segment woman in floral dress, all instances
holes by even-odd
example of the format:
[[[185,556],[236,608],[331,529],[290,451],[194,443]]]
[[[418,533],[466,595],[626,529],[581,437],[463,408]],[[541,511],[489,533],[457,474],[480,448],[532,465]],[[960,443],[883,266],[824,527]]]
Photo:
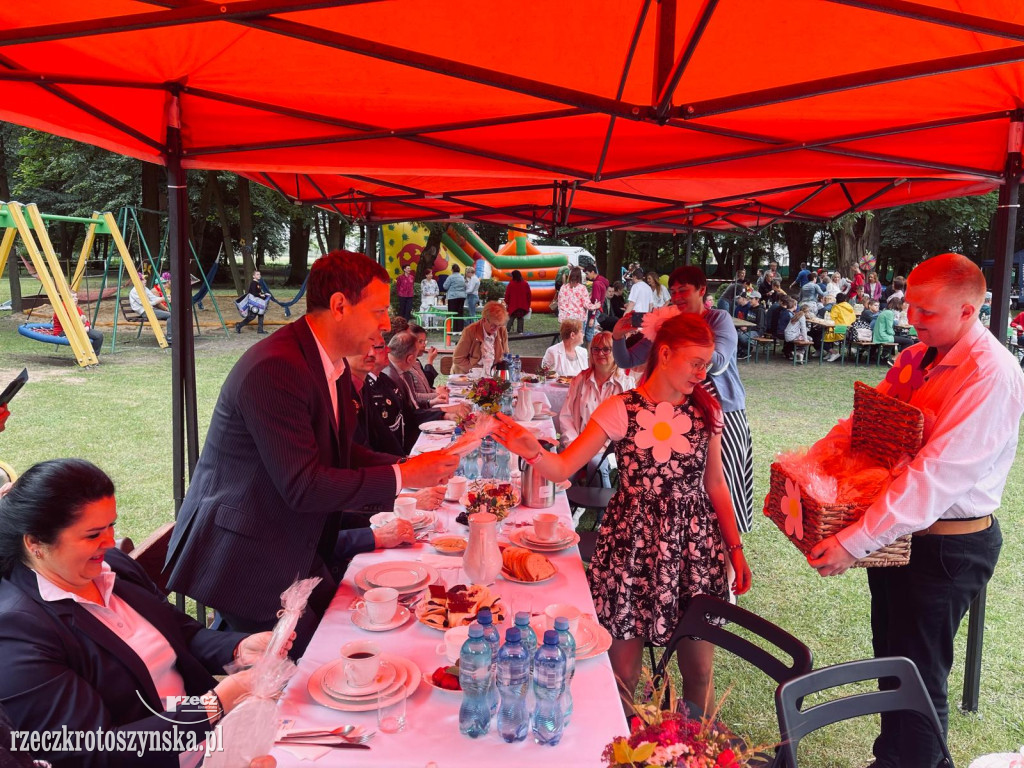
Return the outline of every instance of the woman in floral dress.
[[[560,454],[546,452],[528,430],[501,416],[496,437],[551,480],[565,480],[587,462],[608,439],[615,441],[620,484],[608,506],[588,574],[599,621],[614,637],[609,655],[628,714],[641,669],[644,643],[666,644],[692,596],[700,593],[728,599],[728,561],[736,574],[732,590],[739,595],[749,590],[751,576],[743,551],[722,466],[721,450],[722,412],[716,400],[701,385],[714,350],[713,332],[698,315],[682,314],[665,321],[658,330],[640,387],[608,399],[597,408],[581,435]],[[685,699],[704,706],[714,698],[712,675],[713,645],[690,638],[679,647],[678,657]]]

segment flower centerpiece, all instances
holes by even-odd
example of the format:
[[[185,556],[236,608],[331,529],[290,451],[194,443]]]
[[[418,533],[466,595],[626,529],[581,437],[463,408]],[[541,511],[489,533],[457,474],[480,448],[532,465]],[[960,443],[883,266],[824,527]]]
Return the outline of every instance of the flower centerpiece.
[[[710,716],[700,720],[689,719],[685,711],[677,711],[677,698],[670,680],[655,686],[649,670],[644,670],[644,690],[649,694],[645,703],[634,703],[636,715],[631,721],[631,734],[627,737],[618,737],[605,747],[602,757],[609,768],[741,768],[747,765],[755,750],[729,731],[717,718],[717,708]],[[667,702],[667,709],[662,708],[662,702]]]
[[[511,387],[511,381],[492,378],[481,378],[475,382],[467,392],[466,397],[475,404],[480,410],[492,414],[500,412],[502,397]]]
[[[458,514],[456,522],[468,525],[468,517],[478,512],[488,512],[494,514],[499,522],[505,519],[513,508],[519,504],[520,498],[514,486],[510,483],[476,482],[465,497],[465,511]]]

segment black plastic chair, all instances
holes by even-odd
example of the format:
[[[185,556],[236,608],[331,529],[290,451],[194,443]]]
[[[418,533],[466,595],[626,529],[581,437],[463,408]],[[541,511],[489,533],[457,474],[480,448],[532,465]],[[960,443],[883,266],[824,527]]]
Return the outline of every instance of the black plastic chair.
[[[594,509],[599,510],[594,525],[595,530],[599,527],[608,504],[617,489],[594,486],[599,474],[601,466],[614,449],[614,444],[609,442],[601,456],[600,460],[594,464],[593,468],[585,477],[585,485],[571,485],[566,491],[567,498],[571,512],[575,518],[576,510]]]
[[[682,640],[689,637],[698,637],[743,659],[780,684],[811,672],[813,661],[812,653],[806,645],[784,630],[756,614],[731,603],[709,595],[698,595],[692,598],[658,662],[654,664],[653,646],[648,648],[656,677],[661,678],[667,673],[668,665]],[[779,650],[781,654],[774,654],[724,626],[714,623],[708,617],[724,619],[758,636]],[[751,765],[766,766],[786,766],[781,752],[774,753],[759,753],[752,758]],[[704,717],[703,707],[692,702],[685,702],[691,718]]]
[[[731,603],[709,595],[697,595],[691,599],[685,612],[655,668],[655,674],[663,675],[680,642],[687,637],[699,637],[738,656],[759,669],[778,683],[783,683],[810,672],[813,664],[812,653],[806,645],[784,630],[756,614]],[[730,630],[728,626],[721,626],[708,620],[708,616],[724,619],[757,635],[770,643],[792,659],[787,661]]]
[[[946,745],[939,719],[916,666],[910,659],[903,657],[890,657],[849,662],[816,670],[783,683],[776,691],[776,705],[782,741],[781,752],[790,768],[798,768],[797,751],[800,740],[809,733],[825,726],[852,718],[895,711],[917,712],[929,721],[940,744],[946,765],[953,768],[952,758]],[[899,687],[891,690],[871,691],[853,694],[801,709],[801,703],[805,696],[852,683],[876,680],[880,678],[896,678]]]

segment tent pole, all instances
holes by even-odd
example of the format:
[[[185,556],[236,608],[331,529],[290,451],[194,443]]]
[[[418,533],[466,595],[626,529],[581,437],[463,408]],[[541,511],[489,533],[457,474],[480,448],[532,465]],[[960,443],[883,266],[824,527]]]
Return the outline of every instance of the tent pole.
[[[173,489],[176,514],[180,508],[185,494],[186,450],[188,474],[192,473],[198,458],[198,435],[196,409],[194,345],[190,312],[190,300],[172,302],[172,401]],[[171,116],[167,130],[166,164],[167,168],[169,245],[173,290],[188,298],[190,289],[190,262],[187,231],[188,219],[187,180],[181,162],[180,116],[177,94],[172,95]]]
[[[1004,183],[1000,189],[995,224],[997,238],[991,288],[993,294],[990,330],[1001,343],[1005,345],[1009,316],[1010,286],[1013,258],[1021,172],[1021,148],[1024,135],[1024,110],[1016,110],[1012,115],[1009,130]],[[984,587],[970,606],[969,610],[963,694],[961,706],[963,711],[978,712],[979,705],[986,593]]]

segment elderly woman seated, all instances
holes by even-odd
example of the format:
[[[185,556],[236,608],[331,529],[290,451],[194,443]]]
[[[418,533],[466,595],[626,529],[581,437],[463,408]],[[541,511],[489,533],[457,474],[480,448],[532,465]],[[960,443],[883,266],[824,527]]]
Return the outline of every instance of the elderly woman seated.
[[[542,359],[542,366],[562,376],[575,376],[589,367],[588,352],[581,346],[584,336],[582,324],[579,320],[569,319],[561,322],[560,327],[560,342],[548,348],[545,352]]]
[[[243,671],[215,681],[229,663],[251,664],[266,648],[271,632],[250,635],[210,630],[174,608],[133,559],[114,548],[113,527],[117,517],[113,483],[103,471],[85,460],[64,459],[42,462],[26,471],[0,500],[0,653],[5,669],[0,681],[0,702],[16,729],[38,731],[94,731],[100,729],[130,737],[136,732],[162,732],[164,737],[192,740],[199,746],[222,714],[229,711],[250,691],[249,672]],[[42,752],[33,756],[57,765],[177,767],[198,765],[204,753],[201,749],[183,752]],[[174,697],[198,697],[199,704],[168,707]]]
[[[506,325],[508,321],[507,309],[500,303],[493,300],[484,306],[481,319],[465,328],[454,352],[452,373],[467,373],[473,368],[482,366],[487,373],[496,360],[501,360],[509,352]]]
[[[592,357],[591,366],[573,379],[558,419],[563,445],[567,445],[576,439],[589,421],[591,415],[601,402],[634,388],[635,383],[633,377],[625,373],[616,365],[612,353],[612,333],[602,332],[595,335],[592,341],[590,351]],[[609,472],[610,462],[604,462],[599,466],[605,488],[610,486]],[[601,458],[601,454],[595,456],[584,470],[584,477],[589,477],[598,466]],[[610,454],[609,459],[614,462],[614,455]]]

